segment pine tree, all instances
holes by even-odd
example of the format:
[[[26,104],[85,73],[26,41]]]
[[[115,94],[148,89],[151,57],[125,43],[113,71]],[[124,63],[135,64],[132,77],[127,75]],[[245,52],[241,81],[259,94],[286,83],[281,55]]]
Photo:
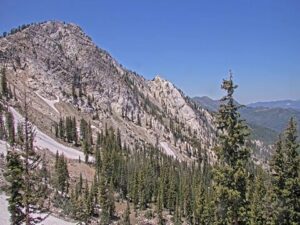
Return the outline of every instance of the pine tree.
[[[7,111],[6,114],[6,127],[7,131],[8,141],[10,145],[14,145],[15,141],[15,136],[14,119],[13,114],[9,111]]]
[[[0,71],[1,77],[0,90],[1,96],[7,97],[5,98],[8,99],[9,95],[7,81],[6,75],[6,71],[5,68],[2,68]]]
[[[59,137],[62,139],[64,139],[65,135],[65,129],[64,122],[63,118],[60,118],[59,123],[59,130],[58,128],[59,132]]]
[[[193,200],[192,191],[190,186],[189,184],[186,188],[185,195],[185,215],[188,223],[191,224],[193,223]]]
[[[97,143],[95,150],[95,166],[97,175],[100,175],[101,171],[101,167],[102,163],[101,156],[100,147]]]
[[[139,200],[139,183],[138,174],[139,174],[136,170],[134,173],[134,179],[132,191],[132,200],[134,207],[134,211],[136,212],[138,206]]]
[[[207,204],[206,200],[205,191],[201,183],[200,185],[196,187],[195,205],[194,207],[195,215],[195,224],[199,224],[199,225],[203,224],[207,224],[207,219],[208,215],[207,208]]]
[[[72,123],[72,119],[70,117],[66,117],[65,122],[66,136],[67,142],[72,142],[73,140],[73,132]]]
[[[169,172],[169,184],[167,200],[167,205],[170,211],[170,214],[175,211],[176,205],[176,195],[177,189],[176,191],[175,175],[173,173]]]
[[[283,136],[283,140],[280,138],[276,145],[276,147],[271,164],[272,174],[273,193],[274,217],[275,224],[280,224],[284,225],[291,224],[298,224],[300,217],[300,179],[299,175],[300,163],[299,154],[296,150],[299,148],[299,144],[297,142],[297,135],[296,124],[293,118],[290,119],[288,127],[285,131]]]
[[[57,123],[54,123],[54,127],[55,137],[58,138],[59,138],[59,128]]]
[[[111,219],[115,213],[115,202],[114,193],[112,181],[109,183],[108,190],[108,202],[109,218]]]
[[[24,188],[23,172],[24,172],[23,164],[20,158],[20,154],[13,150],[9,150],[6,157],[7,165],[6,163],[7,171],[5,174],[6,179],[9,183],[8,188],[8,192],[9,196],[8,201],[9,205],[8,208],[11,215],[11,216],[10,220],[12,224],[18,225],[23,223],[25,216],[24,212],[23,211],[23,198],[22,196]]]
[[[223,81],[222,88],[227,91],[227,95],[221,99],[222,105],[221,103],[217,117],[217,123],[220,134],[220,142],[218,150],[217,148],[218,162],[215,168],[214,177],[215,203],[216,207],[215,214],[215,224],[242,225],[249,224],[249,217],[248,213],[249,209],[249,203],[246,195],[247,191],[247,175],[246,166],[248,162],[250,153],[248,149],[245,146],[245,139],[248,133],[247,128],[242,119],[241,121],[238,111],[240,107],[235,104],[233,97],[233,93],[237,86],[233,84],[231,72],[230,75],[230,79]]]
[[[80,195],[82,194],[83,184],[83,180],[82,173],[80,173],[80,175],[78,185],[78,191]]]
[[[97,198],[97,190],[96,186],[97,184],[97,180],[95,184],[95,181],[91,184],[91,185],[88,198],[87,205],[87,211],[89,216],[92,216],[94,213],[95,204],[97,199],[94,198]]]
[[[116,136],[118,148],[121,149],[122,148],[122,144],[121,135],[120,129],[118,129],[117,132],[117,138]]]
[[[50,174],[48,168],[48,164],[46,160],[46,155],[44,154],[41,160],[41,167],[39,171],[37,171],[37,175],[40,179],[41,181],[39,185],[40,187],[39,186],[40,195],[42,199],[47,199],[49,194],[49,188],[48,190],[49,184]],[[43,201],[39,201],[40,205],[40,207],[43,207]]]
[[[85,182],[84,197],[83,196],[84,200],[84,212],[83,221],[88,224],[88,220],[92,215],[93,211],[93,207],[92,196],[90,190],[89,191],[88,181],[86,180]]]
[[[83,141],[83,149],[85,157],[85,163],[89,163],[88,162],[90,151],[89,147],[90,149],[90,147],[87,140],[85,138]]]
[[[256,178],[254,182],[254,189],[253,196],[251,200],[250,212],[251,216],[251,225],[264,225],[268,224],[267,207],[267,191],[264,183],[264,179],[263,172],[261,168],[259,168],[258,175],[257,173]]]
[[[88,141],[89,145],[92,146],[93,145],[93,141],[92,128],[91,123],[89,120],[87,133]]]
[[[110,220],[109,204],[108,195],[108,190],[105,177],[103,176],[100,177],[99,190],[99,201],[101,209],[100,222],[101,225],[108,225]]]
[[[146,209],[147,205],[146,198],[146,194],[145,177],[144,170],[140,170],[142,171],[139,171],[138,176],[138,192],[139,196],[138,196],[140,208],[142,210]]]
[[[77,118],[73,117],[72,124],[72,140],[73,140],[75,145],[77,145],[78,140],[77,133],[77,128],[76,119]]]
[[[88,127],[88,125],[86,121],[82,118],[80,121],[80,136],[82,140],[87,139]]]
[[[76,218],[78,209],[77,204],[78,196],[76,196],[74,189],[72,189],[70,194],[71,210],[70,210],[71,212],[71,216],[75,218]]]
[[[54,184],[56,188],[57,191],[60,191],[62,195],[68,193],[69,181],[69,174],[67,166],[67,163],[63,154],[62,154],[57,158],[55,159],[57,160],[55,163],[55,173],[53,177],[54,179]]]
[[[288,207],[289,217],[289,223],[293,225],[299,223],[300,219],[300,157],[298,151],[299,147],[299,143],[297,141],[297,125],[293,117],[292,119],[291,117],[288,127],[285,132],[285,137],[286,161],[286,189],[287,191],[283,193]]]
[[[0,140],[4,140],[6,136],[6,131],[3,119],[3,110],[1,104],[0,106]]]
[[[157,209],[158,221],[158,225],[164,225],[165,223],[163,216],[163,209],[164,205],[163,198],[163,185],[162,181],[160,181],[159,192],[158,191],[157,202]]]

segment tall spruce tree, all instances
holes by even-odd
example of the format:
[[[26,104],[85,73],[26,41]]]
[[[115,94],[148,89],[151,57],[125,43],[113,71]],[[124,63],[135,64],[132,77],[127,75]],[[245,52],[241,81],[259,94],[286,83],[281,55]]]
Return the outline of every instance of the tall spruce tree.
[[[55,173],[53,177],[54,181],[54,185],[57,191],[61,191],[59,192],[63,195],[68,193],[69,183],[69,174],[68,170],[67,163],[63,154],[62,154],[57,157],[56,156],[55,167]]]
[[[10,145],[14,145],[15,141],[15,134],[14,119],[13,114],[9,111],[7,111],[6,114],[6,121],[7,137],[8,141]]]
[[[10,218],[11,224],[18,225],[23,223],[25,216],[24,212],[23,211],[23,200],[22,193],[23,195],[24,185],[23,174],[24,170],[22,160],[20,159],[20,155],[17,151],[11,150],[7,153],[6,159],[7,163],[6,166],[7,168],[7,172],[5,173],[5,177],[9,184],[8,187],[8,192],[9,196],[8,201],[9,205],[8,208],[11,215]]]
[[[297,140],[297,134],[296,123],[293,118],[291,118],[287,128],[283,134],[283,140],[280,138],[276,146],[276,148],[271,164],[272,173],[273,193],[273,200],[274,220],[275,224],[283,224],[281,225],[293,224],[291,225],[299,224],[300,218],[300,178],[299,174],[300,166],[300,157],[297,151],[299,147]]]
[[[221,99],[221,104],[217,116],[217,127],[219,131],[219,145],[217,149],[218,162],[214,170],[214,178],[215,204],[215,224],[222,225],[240,225],[249,224],[249,217],[248,213],[249,209],[249,204],[246,193],[247,193],[247,173],[246,168],[249,158],[250,153],[248,148],[245,147],[245,139],[248,134],[247,127],[244,122],[240,117],[238,110],[241,107],[236,105],[233,97],[234,91],[238,86],[233,83],[231,71],[229,80],[223,80],[222,88],[227,92],[227,95]]]
[[[253,184],[254,188],[252,195],[251,201],[250,212],[251,216],[250,223],[252,225],[267,225],[268,223],[267,205],[267,192],[266,187],[264,183],[265,177],[262,168],[258,168],[258,172],[255,179]]]
[[[99,188],[99,201],[101,209],[100,222],[101,225],[105,225],[109,224],[110,220],[109,204],[108,189],[107,184],[107,180],[103,175],[100,177]]]
[[[208,204],[207,206],[205,191],[202,184],[200,184],[200,185],[196,187],[196,192],[195,201],[194,212],[195,222],[193,223],[201,225],[202,224],[209,224],[207,223],[208,211]]]
[[[287,158],[286,159],[286,188],[287,192],[284,193],[288,207],[289,215],[290,219],[289,220],[290,224],[294,225],[295,224],[299,224],[300,218],[300,157],[298,152],[299,148],[299,144],[297,141],[297,125],[293,117],[292,119],[291,117],[288,127],[285,132],[285,145]]]
[[[4,140],[6,136],[6,131],[3,118],[3,108],[1,104],[0,106],[0,140]]]
[[[273,222],[278,221],[278,223],[284,219],[281,219],[283,213],[282,212],[282,208],[285,203],[284,204],[285,199],[283,198],[282,191],[284,190],[285,186],[285,175],[284,168],[285,164],[283,146],[282,140],[282,136],[278,136],[280,137],[275,145],[275,151],[273,155],[272,159],[270,163],[272,174],[272,194],[271,192],[272,198],[272,210],[274,210],[274,214],[272,216]]]
[[[0,82],[0,89],[1,87],[0,92],[2,97],[3,96],[7,99],[9,97],[9,93],[8,88],[6,74],[6,70],[5,68],[1,68],[0,73],[1,77],[0,78],[1,79]]]

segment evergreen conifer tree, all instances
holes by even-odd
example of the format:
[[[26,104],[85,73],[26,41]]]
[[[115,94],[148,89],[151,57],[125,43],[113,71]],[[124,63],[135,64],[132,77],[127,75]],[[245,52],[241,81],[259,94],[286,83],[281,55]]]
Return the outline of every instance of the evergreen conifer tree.
[[[245,147],[245,139],[248,134],[247,127],[241,119],[238,110],[240,107],[236,105],[233,97],[234,91],[238,86],[233,83],[231,71],[229,80],[224,80],[221,87],[227,92],[227,95],[221,99],[221,103],[217,117],[217,126],[219,130],[220,142],[219,146],[217,150],[218,160],[219,160],[214,171],[215,210],[215,224],[229,225],[240,225],[249,224],[249,202],[247,198],[247,173],[246,168],[250,154],[249,149]]]
[[[3,118],[3,109],[1,104],[0,106],[0,140],[4,140],[6,136],[6,131]]]
[[[69,174],[67,166],[67,163],[63,154],[61,154],[57,159],[56,157],[57,162],[55,162],[56,168],[55,167],[54,182],[55,186],[57,191],[60,191],[62,195],[68,193],[69,181]]]
[[[254,182],[254,190],[253,195],[251,201],[250,211],[251,217],[251,225],[264,225],[268,224],[267,207],[267,191],[264,183],[264,179],[263,172],[261,168],[259,168],[258,173]]]
[[[17,152],[13,150],[9,150],[6,157],[7,165],[6,163],[7,171],[5,174],[6,179],[9,183],[8,188],[8,192],[9,196],[8,201],[9,205],[8,208],[11,215],[10,219],[12,224],[18,225],[23,223],[25,216],[24,212],[23,211],[23,198],[22,196],[24,188],[23,172],[24,172],[23,164],[20,158],[20,154]]]
[[[275,224],[280,224],[284,225],[291,224],[297,224],[300,220],[300,179],[299,175],[300,163],[299,154],[296,150],[299,148],[299,144],[297,142],[297,134],[296,123],[292,117],[289,122],[288,127],[285,131],[283,135],[283,141],[281,137],[276,145],[275,152],[272,159],[271,164],[272,175],[273,193],[273,200],[274,220]]]
[[[14,145],[15,141],[15,136],[14,119],[13,114],[9,111],[7,111],[6,114],[6,127],[7,131],[8,141],[10,145]]]
[[[1,80],[0,87],[1,88],[0,91],[2,97],[3,95],[6,99],[7,100],[9,96],[8,86],[7,83],[6,72],[5,68],[1,68],[0,73],[1,77],[0,78],[1,79],[0,82]]]

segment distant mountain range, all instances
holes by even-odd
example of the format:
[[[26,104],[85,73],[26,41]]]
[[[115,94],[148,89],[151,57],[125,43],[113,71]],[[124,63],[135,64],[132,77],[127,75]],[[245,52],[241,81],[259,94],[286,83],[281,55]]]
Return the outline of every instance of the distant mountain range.
[[[292,109],[300,111],[300,100],[280,100],[278,101],[261,102],[257,102],[253,103],[247,105],[250,107],[255,107],[255,108],[259,107],[276,108]]]
[[[284,101],[264,102],[250,104],[240,109],[241,116],[246,120],[252,130],[253,130],[252,135],[265,141],[266,142],[271,143],[275,141],[279,133],[283,131],[287,125],[288,121],[291,117],[294,117],[298,123],[298,132],[300,129],[300,101],[295,101],[288,100]],[[220,102],[219,100],[214,100],[206,96],[201,97],[194,97],[193,100],[200,105],[208,110],[212,112],[216,112],[219,108]],[[297,106],[299,108],[297,111]]]

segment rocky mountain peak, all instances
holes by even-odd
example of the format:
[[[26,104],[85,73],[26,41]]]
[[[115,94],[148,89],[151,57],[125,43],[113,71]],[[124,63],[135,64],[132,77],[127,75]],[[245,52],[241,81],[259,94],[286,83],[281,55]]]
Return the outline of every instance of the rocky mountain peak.
[[[10,84],[16,89],[16,95],[22,96],[25,84],[30,90],[30,97],[33,104],[32,113],[38,126],[46,130],[51,135],[51,127],[58,122],[61,117],[75,116],[78,121],[82,118],[91,122],[94,134],[101,132],[106,126],[110,126],[121,131],[123,144],[137,148],[141,147],[147,143],[161,148],[165,153],[182,160],[191,160],[195,159],[205,152],[213,159],[214,155],[211,150],[216,142],[215,128],[212,115],[206,110],[195,105],[183,92],[170,82],[158,75],[150,82],[140,75],[121,66],[109,53],[95,45],[79,26],[56,21],[49,21],[32,25],[0,39],[0,55],[5,59],[0,62],[0,68],[5,66]]]

